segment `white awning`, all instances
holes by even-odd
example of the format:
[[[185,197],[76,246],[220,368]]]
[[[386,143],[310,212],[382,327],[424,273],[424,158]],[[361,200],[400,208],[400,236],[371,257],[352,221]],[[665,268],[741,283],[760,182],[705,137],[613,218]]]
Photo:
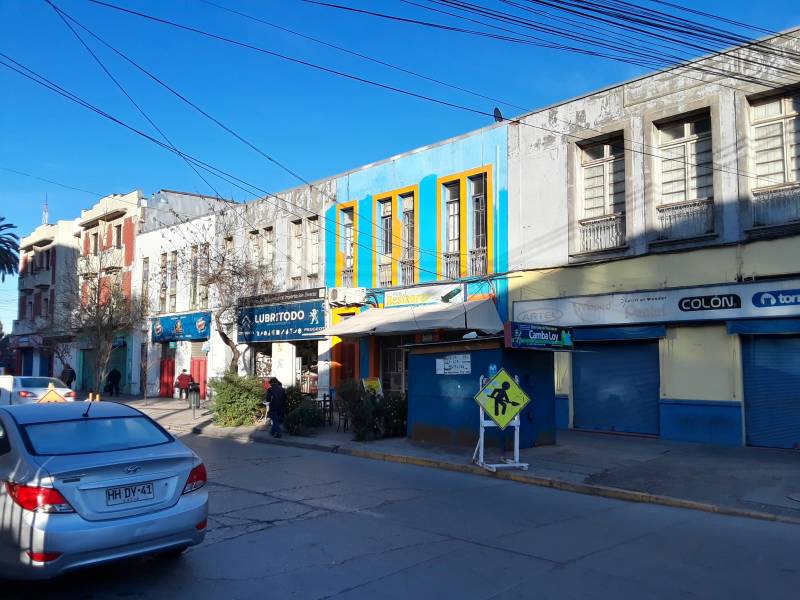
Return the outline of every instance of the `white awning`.
[[[358,314],[314,334],[316,336],[358,337],[374,334],[382,335],[408,333],[441,329],[450,330],[474,330],[489,334],[500,333],[503,329],[503,324],[492,299],[486,299],[453,304],[439,304],[391,308],[373,308]]]

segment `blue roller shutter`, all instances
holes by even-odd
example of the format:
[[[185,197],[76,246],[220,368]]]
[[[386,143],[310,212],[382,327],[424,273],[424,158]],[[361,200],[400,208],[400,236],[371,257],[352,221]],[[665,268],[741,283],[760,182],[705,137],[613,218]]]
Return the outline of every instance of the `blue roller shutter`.
[[[635,433],[659,435],[659,364],[658,341],[606,342],[587,343],[576,345],[576,351],[573,355],[573,384],[574,428],[581,429]]]
[[[746,435],[747,445],[783,448],[800,448],[800,337],[758,336],[743,336],[742,343]]]

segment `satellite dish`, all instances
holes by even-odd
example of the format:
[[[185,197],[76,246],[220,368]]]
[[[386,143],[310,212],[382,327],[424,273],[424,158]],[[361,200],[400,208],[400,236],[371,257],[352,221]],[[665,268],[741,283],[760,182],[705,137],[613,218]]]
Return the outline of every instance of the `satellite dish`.
[[[504,118],[499,108],[495,107],[493,112],[494,116],[495,122],[501,122],[505,119]]]

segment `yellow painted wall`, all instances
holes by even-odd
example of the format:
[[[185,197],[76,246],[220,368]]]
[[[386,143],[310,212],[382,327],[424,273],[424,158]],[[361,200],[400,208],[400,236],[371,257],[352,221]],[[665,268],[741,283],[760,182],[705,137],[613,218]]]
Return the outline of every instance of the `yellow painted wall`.
[[[717,401],[734,400],[741,401],[742,395],[741,362],[739,358],[739,338],[735,335],[729,335],[724,324],[710,326],[692,327],[668,327],[666,338],[660,340],[659,347],[660,356],[661,398],[668,399]]]
[[[751,243],[744,245],[706,249],[668,254],[653,254],[610,262],[515,273],[509,276],[509,296],[512,301],[550,298],[568,296],[735,282],[740,277],[747,278],[783,275],[800,271],[800,236]]]

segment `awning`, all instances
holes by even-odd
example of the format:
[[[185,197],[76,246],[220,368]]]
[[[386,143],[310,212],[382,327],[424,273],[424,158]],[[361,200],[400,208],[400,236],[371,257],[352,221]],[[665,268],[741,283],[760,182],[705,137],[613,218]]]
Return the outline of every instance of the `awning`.
[[[347,337],[356,337],[374,334],[382,335],[408,333],[433,330],[473,330],[491,334],[503,331],[503,324],[492,299],[485,299],[453,304],[441,304],[392,308],[373,308],[358,314],[314,334],[317,335]]]

